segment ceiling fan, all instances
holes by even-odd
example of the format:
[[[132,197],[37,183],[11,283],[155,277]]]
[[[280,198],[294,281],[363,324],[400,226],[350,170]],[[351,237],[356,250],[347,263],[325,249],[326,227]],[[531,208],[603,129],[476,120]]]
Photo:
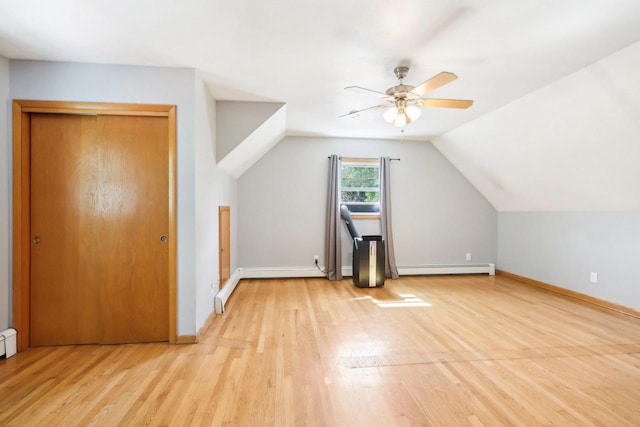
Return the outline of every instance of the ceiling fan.
[[[383,115],[386,121],[398,127],[402,127],[418,119],[422,112],[420,108],[424,106],[465,109],[474,104],[472,100],[426,98],[423,96],[458,78],[455,74],[448,72],[441,72],[416,87],[404,84],[403,80],[409,71],[409,67],[399,66],[394,69],[394,73],[399,80],[399,84],[388,89],[384,93],[374,90],[358,86],[349,86],[344,88],[348,90],[354,89],[362,90],[379,94],[387,103],[374,106],[359,110],[353,110],[339,117],[347,117],[365,111],[375,109],[387,109]]]

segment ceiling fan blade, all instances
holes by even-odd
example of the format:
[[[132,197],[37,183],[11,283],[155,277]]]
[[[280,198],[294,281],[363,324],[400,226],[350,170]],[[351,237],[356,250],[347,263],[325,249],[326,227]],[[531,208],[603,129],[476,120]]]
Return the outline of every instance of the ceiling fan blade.
[[[448,72],[442,72],[414,88],[411,92],[419,96],[423,96],[458,78],[455,74]]]
[[[359,110],[354,110],[350,111],[347,113],[340,116],[338,117],[341,118],[347,117],[364,111],[365,111],[373,109],[387,108],[390,106],[388,105],[378,105],[374,106]]]
[[[445,99],[434,99],[430,98],[428,99],[420,99],[415,102],[416,105],[430,107],[451,108],[466,109],[473,105],[473,100]]]
[[[378,91],[358,86],[348,86],[343,89],[347,90],[366,91],[374,93],[384,98],[391,98],[385,93]]]

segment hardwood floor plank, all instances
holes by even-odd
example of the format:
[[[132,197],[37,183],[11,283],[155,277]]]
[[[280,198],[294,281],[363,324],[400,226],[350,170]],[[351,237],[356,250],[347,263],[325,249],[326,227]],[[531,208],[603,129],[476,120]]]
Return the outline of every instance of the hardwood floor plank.
[[[358,289],[347,280],[332,283],[322,279],[244,280],[239,283],[223,314],[215,318],[195,345],[173,346],[159,343],[110,346],[81,346],[32,348],[0,363],[0,425],[240,425],[309,426],[542,425],[640,425],[640,319],[555,295],[506,277],[478,276],[403,277],[374,289]]]

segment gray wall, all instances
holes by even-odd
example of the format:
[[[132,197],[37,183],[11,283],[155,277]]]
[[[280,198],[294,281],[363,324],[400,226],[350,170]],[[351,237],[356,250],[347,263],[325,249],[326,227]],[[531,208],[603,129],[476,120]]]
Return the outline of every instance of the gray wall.
[[[216,101],[216,112],[219,125],[216,129],[217,153],[217,161],[221,160],[242,142],[284,105],[283,103],[261,102],[221,101]]]
[[[194,145],[195,69],[164,68],[28,61],[11,60],[10,65],[10,96],[14,99],[29,99],[48,100],[169,104],[177,105],[177,189],[178,255],[178,288],[177,292],[178,306],[178,334],[194,334],[196,330],[195,301],[195,172]]]
[[[286,137],[238,179],[238,205],[239,267],[284,267],[313,266],[313,254],[320,254],[320,263],[324,266],[324,237],[328,155],[337,154],[349,157],[371,157],[388,156],[402,159],[391,164],[393,222],[397,263],[401,266],[421,266],[443,264],[494,263],[496,259],[497,218],[495,210],[477,190],[428,142],[300,137]],[[379,233],[379,221],[357,220],[356,225],[362,234]],[[343,265],[350,265],[351,248],[348,234],[343,226]],[[464,261],[466,252],[472,252],[472,262]]]
[[[9,326],[10,306],[10,296],[9,292],[10,286],[9,272],[10,266],[10,249],[9,245],[10,213],[11,205],[9,199],[11,193],[9,189],[10,153],[10,141],[8,127],[8,120],[10,115],[9,98],[9,61],[0,56],[0,330],[4,330]]]
[[[635,309],[640,311],[640,212],[501,212],[498,216],[498,268],[503,270]],[[598,282],[594,284],[590,282],[590,272],[598,273]]]
[[[201,328],[213,310],[214,295],[219,289],[219,270],[218,255],[219,251],[218,230],[218,207],[222,205],[230,206],[231,220],[231,267],[233,272],[237,266],[237,242],[235,229],[236,199],[236,180],[216,166],[216,103],[203,81],[198,71],[196,77],[196,127],[195,131],[196,139],[196,246],[196,331]]]

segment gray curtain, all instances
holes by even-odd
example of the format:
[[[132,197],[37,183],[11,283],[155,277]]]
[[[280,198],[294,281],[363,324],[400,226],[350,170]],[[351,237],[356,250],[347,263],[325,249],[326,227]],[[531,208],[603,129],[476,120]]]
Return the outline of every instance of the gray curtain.
[[[390,182],[390,157],[380,157],[381,178],[380,215],[382,235],[385,242],[385,276],[388,278],[397,279],[399,276],[396,264],[392,228]]]
[[[330,160],[329,175],[327,197],[326,226],[325,247],[326,277],[330,280],[342,280],[341,247],[341,234],[339,204],[340,196],[339,192],[340,184],[340,158],[336,155],[331,155]]]

